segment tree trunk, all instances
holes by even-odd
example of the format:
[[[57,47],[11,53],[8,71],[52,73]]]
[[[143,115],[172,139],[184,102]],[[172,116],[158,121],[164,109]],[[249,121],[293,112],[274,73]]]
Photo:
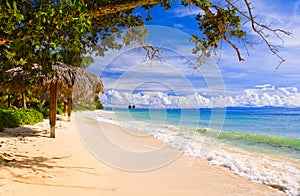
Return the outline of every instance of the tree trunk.
[[[56,122],[57,104],[57,81],[52,81],[50,85],[50,112],[49,116],[50,132],[50,136],[51,138],[55,138],[55,128]]]
[[[68,97],[67,102],[67,106],[68,120],[69,122],[71,120],[71,116],[72,104],[72,98],[70,97]]]
[[[25,92],[22,92],[22,105],[24,109],[27,109],[26,102],[26,97]]]
[[[46,102],[47,100],[46,99],[42,99],[39,105],[40,108],[42,108]]]
[[[136,7],[146,5],[154,5],[160,3],[160,0],[138,0],[132,1],[123,1],[118,2],[115,4],[112,3],[102,8],[97,8],[96,10],[92,10],[94,15],[95,13],[97,17],[99,17],[107,15],[112,14],[126,10],[135,8]]]

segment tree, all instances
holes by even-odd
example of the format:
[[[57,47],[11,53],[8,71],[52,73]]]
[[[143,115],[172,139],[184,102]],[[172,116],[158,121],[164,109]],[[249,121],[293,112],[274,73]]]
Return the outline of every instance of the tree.
[[[155,59],[160,49],[144,43],[142,38],[148,33],[142,28],[133,28],[143,26],[145,20],[151,20],[151,9],[158,4],[167,10],[172,8],[172,3],[177,3],[186,6],[192,5],[200,8],[203,12],[199,13],[195,19],[198,24],[199,32],[192,35],[191,40],[196,44],[192,52],[199,55],[198,61],[200,65],[203,57],[209,56],[219,47],[219,43],[224,40],[235,50],[239,61],[244,60],[235,41],[243,40],[245,44],[251,45],[247,38],[243,23],[250,22],[250,27],[279,59],[283,62],[283,58],[278,55],[278,47],[269,43],[268,38],[268,31],[280,37],[280,33],[290,34],[282,29],[273,29],[256,21],[252,13],[252,9],[249,0],[240,0],[246,10],[236,1],[226,0],[214,2],[207,0],[131,0],[125,1],[119,0],[7,0],[0,0],[0,66],[1,80],[5,82],[8,76],[5,71],[18,65],[23,71],[32,72],[33,63],[39,65],[43,74],[51,74],[55,71],[50,67],[58,61],[76,66],[80,66],[84,60],[83,64],[87,65],[92,61],[86,57],[92,53],[103,56],[108,49],[118,49],[135,41],[145,50],[149,59]],[[50,88],[50,136],[54,137],[54,133],[56,117],[57,93],[57,82],[52,77]],[[135,11],[138,6],[149,12],[146,18]],[[25,85],[30,86],[31,82],[34,82],[34,78],[30,78]],[[116,38],[122,39],[123,44],[116,43]],[[25,97],[23,93],[23,105],[26,106]]]
[[[234,1],[226,0],[213,2],[209,0],[183,0],[179,1],[171,0],[131,0],[127,1],[119,0],[36,0],[0,0],[0,36],[0,70],[6,70],[11,67],[18,66],[22,66],[24,70],[31,67],[34,62],[41,65],[45,73],[50,72],[50,66],[55,62],[59,61],[77,66],[80,65],[85,55],[93,51],[97,55],[104,55],[108,49],[120,49],[122,45],[116,42],[114,38],[118,37],[123,39],[123,46],[132,42],[138,42],[147,52],[149,58],[153,57],[158,50],[150,45],[144,44],[142,40],[144,34],[136,31],[126,32],[125,37],[122,33],[124,29],[139,26],[143,26],[145,20],[151,20],[151,8],[158,5],[163,6],[166,10],[171,9],[174,2],[186,7],[192,5],[200,8],[203,12],[199,13],[195,19],[199,27],[199,32],[192,35],[191,40],[195,43],[195,47],[192,52],[199,55],[199,63],[203,56],[208,56],[219,47],[221,41],[227,42],[235,51],[239,61],[245,60],[241,54],[239,46],[235,44],[235,41],[243,41],[247,46],[252,44],[247,37],[247,29],[243,24],[249,21],[252,32],[256,33],[260,38],[279,59],[281,64],[284,60],[278,53],[278,46],[272,45],[267,38],[269,33],[273,33],[280,38],[280,34],[291,34],[281,29],[273,29],[266,25],[256,21],[252,13],[251,3],[247,0]],[[145,19],[139,14],[135,12],[137,7],[141,7],[148,11],[148,15]]]
[[[84,56],[81,60],[81,67],[85,68],[88,67],[94,63],[94,58],[91,56]]]
[[[104,109],[104,108],[99,99],[98,95],[97,94],[94,98],[94,103],[95,109]]]

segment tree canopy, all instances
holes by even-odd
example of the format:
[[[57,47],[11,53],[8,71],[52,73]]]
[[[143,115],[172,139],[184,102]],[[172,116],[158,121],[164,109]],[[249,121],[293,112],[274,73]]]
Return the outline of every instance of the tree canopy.
[[[286,31],[281,29],[273,29],[267,25],[258,22],[252,12],[251,2],[247,0],[234,1],[228,0],[217,1],[207,0],[130,0],[126,1],[122,0],[0,0],[0,70],[4,71],[15,66],[20,66],[24,69],[29,69],[33,63],[39,64],[45,72],[49,72],[52,64],[58,61],[76,66],[80,65],[85,55],[89,54],[93,52],[97,55],[104,55],[107,50],[112,49],[120,49],[123,45],[127,45],[132,42],[137,42],[146,50],[150,53],[157,51],[154,47],[144,44],[140,38],[144,34],[137,32],[128,32],[123,34],[124,30],[134,27],[143,26],[146,20],[152,20],[151,13],[151,9],[155,6],[162,6],[167,10],[172,9],[172,5],[176,3],[183,6],[187,9],[192,5],[200,8],[201,12],[195,17],[195,21],[198,25],[200,31],[194,33],[190,39],[196,44],[192,52],[198,54],[200,59],[204,55],[209,55],[220,46],[221,40],[226,42],[234,49],[239,61],[244,60],[236,41],[241,41],[247,45],[251,46],[252,42],[247,38],[247,34],[251,31],[258,35],[271,51],[279,58],[281,63],[284,59],[278,54],[278,46],[271,44],[268,40],[268,33],[275,34],[280,39],[281,34],[290,34]],[[148,12],[148,15],[144,16],[136,11],[137,8],[141,8]],[[115,40],[116,37],[122,38],[123,43],[119,44]]]

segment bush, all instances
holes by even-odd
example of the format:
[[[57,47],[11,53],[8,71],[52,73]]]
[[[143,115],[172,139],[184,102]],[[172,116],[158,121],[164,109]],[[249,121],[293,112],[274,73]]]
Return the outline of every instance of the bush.
[[[49,116],[50,111],[50,107],[48,106],[41,108],[37,108],[37,112],[38,111],[43,114],[44,119],[45,118],[48,118]],[[62,114],[60,115],[64,114],[63,107],[64,109],[64,104],[62,103],[60,104],[58,104],[57,107],[57,114]]]
[[[49,116],[50,108],[48,107],[42,107],[44,108],[40,108],[36,109],[41,113],[42,113],[42,114],[44,118],[48,118]]]
[[[64,104],[63,103],[59,103],[57,106],[57,114],[63,115],[64,113]]]
[[[98,95],[97,94],[94,98],[94,101],[95,109],[104,109],[104,108],[99,99]]]
[[[3,131],[3,128],[8,128],[17,127],[18,125],[17,120],[14,116],[13,114],[14,110],[6,110],[2,109],[4,110],[0,110],[0,126],[2,129]]]
[[[32,125],[43,121],[43,114],[35,110],[31,109],[27,110],[23,109],[18,110],[4,109],[0,109],[0,130],[2,130],[5,128],[11,128],[21,126],[27,124]]]

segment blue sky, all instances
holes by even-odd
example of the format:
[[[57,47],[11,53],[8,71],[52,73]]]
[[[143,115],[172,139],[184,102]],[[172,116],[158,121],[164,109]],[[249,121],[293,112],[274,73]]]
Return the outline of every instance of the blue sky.
[[[109,51],[104,58],[95,57],[95,62],[89,69],[98,74],[103,81],[107,92],[100,100],[107,106],[126,107],[130,102],[143,107],[212,107],[228,105],[233,106],[263,106],[267,105],[278,106],[300,106],[300,68],[299,64],[300,46],[300,0],[252,0],[253,11],[258,20],[275,27],[284,29],[293,33],[290,37],[283,36],[285,43],[279,54],[287,60],[277,70],[278,60],[263,44],[255,44],[255,49],[249,48],[250,57],[245,50],[241,50],[245,61],[239,63],[235,51],[226,44],[222,44],[222,53],[206,60],[209,62],[194,70],[196,56],[191,54],[192,44],[188,39],[194,33],[200,34],[194,19],[199,10],[194,7],[185,7],[176,5],[170,10],[166,12],[160,7],[156,7],[151,11],[152,21],[146,23],[150,35],[145,41],[162,48],[161,59],[153,62],[145,61],[145,53],[137,49],[135,45],[124,48],[120,51]],[[278,43],[277,39],[270,37],[271,43]]]

